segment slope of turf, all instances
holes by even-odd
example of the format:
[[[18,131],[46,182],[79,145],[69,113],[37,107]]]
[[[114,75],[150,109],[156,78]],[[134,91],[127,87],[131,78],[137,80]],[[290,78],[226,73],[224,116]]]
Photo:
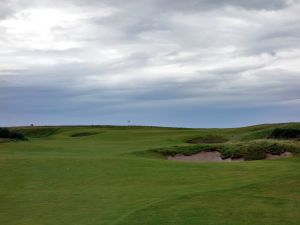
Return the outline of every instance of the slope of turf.
[[[261,160],[228,164],[224,163],[190,163],[167,161],[147,153],[148,149],[179,145],[187,145],[185,141],[196,137],[212,135],[221,136],[232,142],[243,142],[246,136],[248,140],[265,139],[274,128],[289,127],[300,129],[300,123],[291,124],[263,125],[233,129],[183,129],[148,127],[115,127],[107,126],[83,127],[53,127],[49,132],[49,127],[15,128],[28,134],[29,141],[21,142],[0,143],[0,224],[11,225],[106,225],[110,224],[131,225],[165,225],[189,225],[193,224],[210,225],[286,225],[300,225],[300,157],[267,161]],[[74,138],[70,136],[79,133],[94,133],[91,135]]]

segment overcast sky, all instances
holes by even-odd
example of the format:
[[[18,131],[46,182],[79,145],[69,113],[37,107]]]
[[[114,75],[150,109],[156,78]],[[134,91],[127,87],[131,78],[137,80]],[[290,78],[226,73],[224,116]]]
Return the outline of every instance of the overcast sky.
[[[0,0],[0,125],[53,124],[124,124],[131,120],[132,124],[195,127],[230,127],[261,123],[300,121],[300,1],[294,0],[90,0]]]

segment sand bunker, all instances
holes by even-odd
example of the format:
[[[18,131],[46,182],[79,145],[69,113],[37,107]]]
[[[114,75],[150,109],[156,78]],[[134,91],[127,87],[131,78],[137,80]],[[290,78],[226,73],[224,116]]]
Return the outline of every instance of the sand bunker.
[[[244,161],[244,158],[237,158],[231,159],[233,158],[222,159],[221,157],[221,153],[217,151],[212,151],[210,152],[201,152],[191,155],[187,156],[182,154],[177,154],[174,156],[167,156],[167,160],[179,161],[194,162],[239,162]],[[292,157],[293,155],[293,153],[289,152],[284,152],[284,153],[276,155],[275,155],[268,153],[266,155],[266,159],[268,160],[272,159],[283,158]]]
[[[292,157],[293,155],[293,153],[289,152],[285,152],[277,155],[275,155],[268,153],[266,155],[266,159],[272,159],[283,158]]]
[[[244,161],[244,159],[243,158],[231,159],[232,158],[222,159],[221,157],[221,153],[217,151],[213,151],[209,152],[201,152],[188,156],[182,154],[178,154],[174,156],[167,156],[167,160],[183,161],[192,162],[229,162]]]

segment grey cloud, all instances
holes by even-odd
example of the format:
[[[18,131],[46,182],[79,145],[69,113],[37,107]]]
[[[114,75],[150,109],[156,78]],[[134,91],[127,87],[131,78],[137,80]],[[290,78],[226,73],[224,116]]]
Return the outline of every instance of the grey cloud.
[[[162,10],[172,10],[187,11],[204,10],[221,7],[228,6],[238,6],[250,9],[277,9],[285,7],[287,5],[287,1],[283,0],[254,0],[250,1],[244,0],[201,0],[188,0],[184,1],[178,0],[139,0],[141,1],[133,0],[128,0],[125,2],[121,0],[105,0],[99,2],[111,5],[125,6],[134,6],[138,5],[143,7],[144,6],[151,5]],[[70,0],[71,2],[75,2],[79,4],[96,4],[100,1],[92,0]]]
[[[1,5],[0,10],[0,21],[6,18],[14,13],[14,10],[8,5],[8,1],[2,1],[4,2],[0,2]]]
[[[243,7],[249,9],[276,9],[284,7],[287,3],[283,0],[262,0],[264,1],[256,0],[252,1],[242,0],[241,1],[237,0],[224,0],[226,1],[218,0],[194,0],[182,1],[178,0],[176,1],[169,0],[165,1],[157,1],[160,6],[161,4],[164,8],[168,9],[169,7],[181,10],[181,9],[196,10],[202,10],[215,8],[227,6],[236,6]]]
[[[0,9],[4,20],[10,15],[23,9],[37,9],[51,7],[71,15],[48,30],[41,26],[41,33],[46,34],[37,39],[43,48],[37,48],[31,39],[26,39],[26,35],[6,32],[0,34],[0,45],[2,49],[0,56],[0,114],[27,115],[45,115],[41,120],[51,116],[61,121],[61,114],[68,114],[85,121],[85,113],[93,118],[98,118],[95,114],[103,115],[108,121],[125,119],[120,114],[137,116],[138,112],[142,113],[141,121],[156,111],[166,115],[168,110],[181,112],[182,108],[189,109],[194,116],[205,107],[210,114],[218,104],[220,110],[230,107],[240,109],[237,114],[247,107],[252,109],[269,105],[276,107],[293,102],[293,107],[299,103],[300,70],[299,66],[300,48],[300,29],[299,5],[288,4],[284,1],[275,0],[261,1],[239,1],[235,0],[217,1],[178,1],[171,0],[159,1],[116,1],[69,0],[64,2],[48,1],[29,1],[25,4],[20,1],[5,1],[7,6]],[[92,17],[81,16],[81,7],[89,7],[87,13],[101,7],[111,7],[117,10],[105,17],[94,13]],[[59,43],[65,44],[72,41],[77,45],[66,48],[54,47]],[[38,25],[30,20],[25,34],[32,32],[29,26]],[[76,7],[75,14],[65,5]],[[189,115],[189,111],[182,114],[182,116]],[[112,118],[108,115],[119,115]]]

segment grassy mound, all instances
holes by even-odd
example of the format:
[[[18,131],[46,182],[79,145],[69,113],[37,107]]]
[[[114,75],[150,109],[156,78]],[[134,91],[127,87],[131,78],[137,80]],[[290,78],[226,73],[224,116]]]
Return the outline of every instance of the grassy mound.
[[[219,143],[223,143],[227,141],[228,141],[228,139],[222,136],[214,135],[208,135],[204,136],[201,136],[197,137],[187,140],[187,143],[194,144],[202,144]]]
[[[230,158],[238,158],[242,157],[246,160],[255,160],[262,159],[266,158],[266,153],[275,154],[280,154],[284,152],[291,152],[296,154],[300,153],[300,146],[287,142],[258,141],[252,141],[250,142],[227,143],[225,144],[206,144],[192,145],[175,146],[152,149],[150,151],[159,153],[165,155],[171,155],[173,156],[177,154],[192,155],[204,151],[208,152],[211,151],[216,151],[220,152],[223,159]]]

